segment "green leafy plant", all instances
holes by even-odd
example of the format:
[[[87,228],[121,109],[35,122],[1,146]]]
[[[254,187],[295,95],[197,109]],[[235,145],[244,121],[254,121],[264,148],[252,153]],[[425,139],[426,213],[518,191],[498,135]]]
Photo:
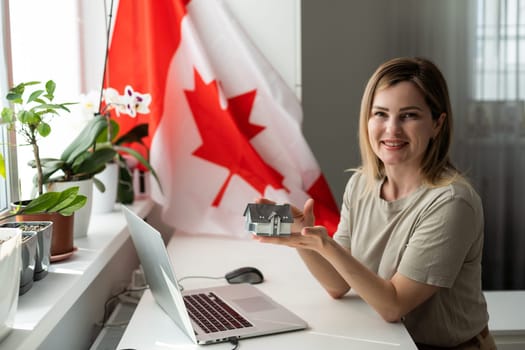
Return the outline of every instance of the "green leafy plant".
[[[107,121],[101,117],[95,117],[88,122],[78,135],[64,150],[59,158],[41,158],[42,172],[44,183],[54,182],[76,181],[93,178],[97,174],[104,170],[107,163],[114,159],[117,153],[113,148],[95,148],[97,138],[107,127]],[[31,162],[32,167],[36,166],[35,162]]]
[[[14,216],[22,214],[58,213],[65,216],[69,216],[86,204],[87,197],[78,193],[79,189],[78,185],[60,192],[46,192],[36,198],[29,201],[20,202],[15,208],[6,214],[0,217],[0,221],[3,221]]]
[[[161,188],[158,176],[146,157],[135,149],[129,146],[130,144],[139,145],[148,150],[143,140],[148,134],[148,124],[140,123],[120,136],[120,126],[117,118],[112,118],[111,112],[115,111],[116,117],[127,115],[133,118],[140,114],[148,114],[152,95],[136,92],[128,84],[121,95],[117,90],[111,88],[103,89],[101,94],[93,91],[81,97],[84,114],[92,115],[81,134],[70,146],[72,150],[85,141],[92,144],[90,152],[107,152],[109,160],[110,150],[114,151],[114,157],[108,161],[118,164],[119,170],[119,177],[117,197],[117,201],[126,204],[132,203],[134,199],[133,180],[132,174],[126,158],[134,159],[150,172]],[[46,162],[56,162],[50,166],[46,166],[50,173],[57,170],[52,168],[61,165],[54,160],[46,160]],[[95,185],[103,191],[104,185],[95,179]],[[63,162],[66,155],[75,154],[66,149],[62,158]],[[77,166],[83,162],[76,162]],[[65,173],[64,169],[60,169]]]
[[[162,190],[159,179],[155,171],[147,159],[142,156],[141,153],[132,148],[124,145],[135,143],[140,144],[146,149],[146,145],[143,143],[143,139],[148,136],[148,124],[142,123],[137,125],[124,134],[118,137],[120,127],[116,121],[112,119],[106,114],[106,119],[110,128],[107,128],[99,135],[96,146],[100,148],[109,147],[117,151],[117,156],[115,160],[119,167],[119,183],[118,187],[117,200],[122,203],[127,204],[132,203],[134,199],[134,194],[132,173],[124,156],[127,155],[133,158],[151,173],[159,185],[159,188]]]
[[[157,175],[147,160],[138,152],[122,144],[130,142],[141,142],[142,138],[147,136],[147,125],[139,125],[120,137],[116,138],[119,128],[117,123],[103,115],[95,115],[85,126],[79,134],[66,148],[58,159],[52,158],[42,158],[41,163],[43,170],[43,183],[83,180],[81,179],[93,178],[95,186],[104,193],[105,187],[103,183],[96,179],[95,175],[101,172],[109,162],[116,162],[119,166],[119,202],[126,203],[131,203],[133,199],[132,177],[123,155],[128,153],[149,170],[158,181]],[[34,162],[30,163],[35,166]]]
[[[37,170],[36,181],[38,196],[33,199],[19,202],[13,210],[0,217],[0,222],[20,214],[53,213],[58,213],[68,217],[87,203],[87,196],[78,194],[79,186],[72,187],[61,192],[49,192],[43,193],[44,176],[43,165],[40,153],[38,142],[41,137],[47,137],[51,132],[51,128],[48,122],[51,117],[57,116],[62,112],[70,112],[68,106],[75,103],[54,103],[55,81],[49,80],[41,87],[43,83],[36,81],[24,82],[10,89],[5,98],[11,102],[11,107],[3,107],[1,114],[2,121],[9,124],[9,128],[21,136],[24,142],[22,145],[30,145],[32,149],[34,158],[32,162]],[[5,178],[5,163],[2,157],[0,168],[4,169],[2,174]],[[28,87],[34,87],[29,91]]]
[[[48,136],[51,132],[49,121],[51,117],[60,115],[60,112],[70,112],[68,106],[75,103],[54,103],[54,96],[56,85],[53,80],[48,80],[42,88],[42,83],[38,81],[31,81],[18,84],[9,90],[5,98],[11,102],[11,107],[5,107],[2,109],[1,116],[3,122],[8,123],[9,128],[16,130],[17,134],[21,136],[25,144],[32,147],[34,167],[36,168],[36,186],[39,195],[43,194],[43,189],[44,179],[38,142],[39,138]],[[30,87],[34,88],[31,90],[27,89]]]

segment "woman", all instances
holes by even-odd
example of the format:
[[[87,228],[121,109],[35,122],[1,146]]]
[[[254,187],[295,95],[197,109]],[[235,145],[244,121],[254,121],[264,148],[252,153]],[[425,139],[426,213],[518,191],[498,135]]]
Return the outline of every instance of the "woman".
[[[420,349],[452,348],[457,349],[496,349],[487,327],[488,319],[487,307],[481,288],[481,262],[483,239],[483,216],[480,198],[450,162],[449,156],[452,128],[452,114],[446,82],[437,67],[430,61],[419,58],[397,58],[382,64],[369,80],[361,104],[359,138],[363,164],[349,180],[344,195],[339,226],[332,239],[323,226],[314,226],[313,199],[306,201],[302,212],[294,207],[295,222],[292,236],[283,238],[255,237],[258,241],[295,247],[311,272],[333,298],[341,298],[352,288],[386,320],[391,322],[402,321]],[[260,199],[259,203],[269,203],[267,199]]]

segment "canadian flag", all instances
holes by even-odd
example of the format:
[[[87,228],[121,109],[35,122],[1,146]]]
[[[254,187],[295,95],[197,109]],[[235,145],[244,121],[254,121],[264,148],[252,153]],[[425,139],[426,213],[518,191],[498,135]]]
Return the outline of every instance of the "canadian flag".
[[[123,133],[136,123],[150,122],[150,160],[161,181],[162,191],[152,182],[152,198],[162,206],[162,220],[183,232],[248,236],[244,228],[244,209],[257,198],[265,197],[280,203],[290,203],[301,208],[308,197],[315,199],[316,224],[325,226],[332,235],[339,220],[339,211],[319,166],[301,132],[302,112],[300,101],[249,39],[221,0],[161,0],[151,1],[120,0],[109,55],[107,85],[122,91],[125,85],[132,85],[135,91],[152,94],[151,114],[131,121],[128,125],[120,125]]]

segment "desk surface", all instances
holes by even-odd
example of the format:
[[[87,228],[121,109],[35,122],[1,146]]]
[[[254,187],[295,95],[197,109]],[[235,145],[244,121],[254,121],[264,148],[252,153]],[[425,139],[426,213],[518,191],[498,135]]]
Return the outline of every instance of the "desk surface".
[[[489,316],[489,328],[494,336],[499,337],[509,335],[519,335],[521,340],[525,342],[525,318],[523,315],[523,311],[525,308],[525,290],[520,290],[518,291],[487,291],[484,293],[487,301]]]
[[[369,350],[382,349],[399,349],[408,350],[416,348],[404,326],[400,323],[387,323],[369,306],[356,295],[350,295],[339,300],[332,299],[309,273],[295,250],[285,247],[261,244],[250,239],[243,240],[220,237],[189,235],[177,232],[169,242],[168,251],[178,279],[188,276],[201,276],[218,277],[233,269],[243,266],[254,266],[260,269],[265,276],[265,282],[256,286],[279,303],[284,305],[306,321],[310,325],[308,330],[241,340],[241,349],[348,349],[352,348]],[[146,290],[119,344],[118,349],[191,349],[200,347],[191,343],[176,327],[155,302],[150,292]],[[226,284],[224,279],[215,280],[199,278],[182,280],[182,285],[187,289]],[[231,349],[232,345],[228,343],[205,345],[205,349]]]

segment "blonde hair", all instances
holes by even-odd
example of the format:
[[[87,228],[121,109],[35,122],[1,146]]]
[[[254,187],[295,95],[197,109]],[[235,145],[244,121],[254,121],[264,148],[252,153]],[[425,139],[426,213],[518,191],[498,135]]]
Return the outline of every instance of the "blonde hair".
[[[368,129],[368,120],[370,116],[374,97],[378,90],[392,86],[400,82],[409,81],[419,88],[430,108],[433,120],[437,121],[441,115],[445,114],[440,130],[436,137],[430,141],[421,165],[424,182],[431,186],[440,186],[449,184],[461,177],[450,161],[449,152],[452,136],[452,111],[446,82],[440,70],[429,59],[417,58],[398,58],[392,59],[380,65],[368,81],[362,98],[359,122],[359,143],[362,161],[362,166],[356,170],[360,171],[366,176],[369,189],[371,189],[377,180],[385,176],[384,164],[374,153],[369,140]]]

